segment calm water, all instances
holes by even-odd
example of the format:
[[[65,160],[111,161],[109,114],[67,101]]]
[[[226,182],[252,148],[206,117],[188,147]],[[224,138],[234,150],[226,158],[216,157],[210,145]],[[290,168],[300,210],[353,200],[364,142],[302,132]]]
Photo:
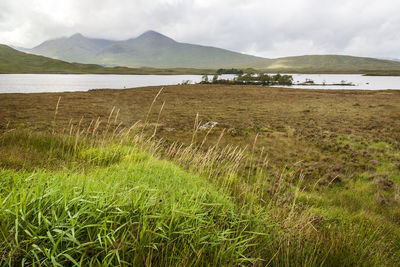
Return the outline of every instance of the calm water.
[[[352,83],[356,86],[330,86],[328,85],[324,86],[306,85],[308,86],[300,85],[294,85],[289,87],[293,88],[316,89],[357,89],[376,90],[395,89],[400,90],[400,76],[364,76],[356,74],[348,74],[344,75],[340,74],[289,74],[292,75],[295,83],[302,83],[309,79],[313,80],[315,84],[339,84],[343,81],[347,83]]]
[[[117,89],[140,87],[147,86],[170,85],[181,83],[188,80],[192,83],[201,81],[201,75],[93,75],[49,74],[0,74],[0,93],[24,93],[47,92],[82,91],[86,91],[92,89],[100,89],[104,88]],[[370,90],[389,89],[400,89],[400,77],[388,77],[352,75],[337,75],[323,74],[319,75],[313,74],[292,74],[295,82],[303,82],[307,79],[312,79],[316,83],[339,83],[342,81],[351,82],[357,86],[291,86],[297,88],[322,89],[366,89]],[[233,77],[233,75],[222,75],[221,78],[228,79]]]
[[[0,93],[31,93],[42,92],[87,91],[91,89],[118,89],[138,87],[148,86],[171,85],[181,83],[188,80],[192,83],[201,81],[201,75],[84,75],[62,74],[0,74]]]

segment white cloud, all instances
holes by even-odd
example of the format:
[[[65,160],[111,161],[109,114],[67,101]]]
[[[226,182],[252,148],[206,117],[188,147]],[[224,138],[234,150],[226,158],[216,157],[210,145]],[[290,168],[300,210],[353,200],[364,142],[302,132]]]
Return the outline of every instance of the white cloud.
[[[84,0],[1,0],[0,5],[0,43],[31,47],[47,39],[70,35],[77,32],[93,37],[116,39],[125,39],[134,37],[146,30],[153,29],[169,36],[179,41],[220,47],[267,57],[274,57],[290,55],[335,53],[382,57],[400,57],[400,17],[397,13],[400,9],[400,2],[393,0],[374,1],[370,0],[282,0],[278,1],[264,0],[243,1],[239,0],[156,0],[152,1],[142,0]]]

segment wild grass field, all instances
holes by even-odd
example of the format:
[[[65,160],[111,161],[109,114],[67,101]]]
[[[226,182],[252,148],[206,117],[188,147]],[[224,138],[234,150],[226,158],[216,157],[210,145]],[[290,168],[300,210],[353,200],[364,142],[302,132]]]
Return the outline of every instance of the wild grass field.
[[[121,265],[156,266],[175,265],[336,266],[400,266],[400,121],[400,91],[298,90],[252,86],[202,85],[165,86],[123,90],[97,90],[76,93],[4,94],[0,96],[1,131],[0,152],[0,265]],[[201,127],[208,122],[219,122],[214,128]]]

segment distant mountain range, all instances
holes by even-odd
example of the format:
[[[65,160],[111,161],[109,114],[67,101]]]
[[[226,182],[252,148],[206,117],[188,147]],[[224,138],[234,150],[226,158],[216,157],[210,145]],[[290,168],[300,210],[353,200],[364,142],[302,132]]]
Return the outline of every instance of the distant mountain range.
[[[396,61],[370,58],[336,55],[311,55],[271,59],[253,56],[218,48],[178,42],[166,36],[154,31],[147,31],[139,36],[123,41],[115,41],[102,39],[88,38],[79,33],[71,36],[46,41],[32,49],[16,48],[25,52],[71,62],[96,64],[108,66],[142,67],[165,68],[205,68],[209,69],[226,68],[254,68],[272,72],[334,73],[375,73],[400,72],[400,62]]]
[[[135,38],[130,39],[123,41],[115,41],[100,39],[88,38],[80,34],[75,34],[68,38],[61,38],[47,41],[29,50],[24,48],[24,51],[35,54],[72,62],[89,63],[93,63],[111,66],[144,67],[171,68],[177,67],[196,68],[213,68],[237,66],[252,65],[265,61],[265,59],[253,56],[246,55],[218,48],[182,43],[177,42],[170,38],[154,31],[148,31]]]

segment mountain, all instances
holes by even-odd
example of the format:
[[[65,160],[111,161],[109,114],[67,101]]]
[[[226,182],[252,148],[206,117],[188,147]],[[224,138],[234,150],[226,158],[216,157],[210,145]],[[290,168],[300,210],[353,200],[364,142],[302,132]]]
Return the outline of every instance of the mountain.
[[[87,38],[80,34],[76,34],[68,38],[62,38],[46,41],[38,46],[28,51],[34,54],[60,59],[71,62],[92,63],[113,66],[141,67],[174,68],[178,67],[189,68],[208,68],[235,67],[249,65],[253,65],[262,62],[268,61],[268,59],[247,55],[219,48],[182,43],[176,41],[166,36],[154,31],[148,31],[137,37],[123,41],[112,41],[108,40]]]
[[[111,73],[116,74],[197,74],[212,73],[216,70],[206,69],[190,69],[180,68],[166,69],[144,68],[108,67],[92,64],[71,63],[59,60],[31,54],[18,51],[8,46],[0,44],[0,73],[90,73],[107,74]],[[290,57],[254,62],[250,66],[270,72],[284,72],[288,73],[292,72],[311,73],[358,73],[376,75],[400,75],[400,62],[384,60],[346,56],[330,55],[315,55],[311,56]],[[129,40],[130,42],[141,43],[144,47],[150,40],[146,38],[134,39]],[[162,38],[165,47],[172,41],[167,39]],[[116,49],[117,46],[107,46],[107,49]],[[103,45],[100,40],[99,45]]]
[[[200,69],[196,70],[188,69],[170,69],[166,70],[162,69],[146,68],[135,69],[123,67],[104,67],[99,65],[89,64],[71,63],[42,56],[34,55],[18,51],[8,46],[0,44],[0,74],[9,73],[68,73],[84,74],[88,73],[101,74],[189,74],[195,74],[212,73],[212,70],[204,70]]]
[[[81,34],[77,33],[68,38],[65,37],[52,40],[46,41],[30,50],[29,52],[38,55],[64,60],[71,62],[92,63],[91,60],[95,57],[97,52],[113,43],[112,41],[101,39],[86,38]]]
[[[23,50],[30,53],[73,62],[97,64],[109,66],[168,68],[205,68],[209,69],[226,68],[254,68],[272,72],[332,73],[355,73],[394,74],[400,74],[400,62],[396,61],[371,58],[336,55],[311,55],[270,59],[243,54],[224,49],[178,42],[164,35],[154,31],[148,31],[135,38],[121,41],[116,41],[101,39],[88,38],[80,34],[75,34],[67,38],[65,37],[47,41],[29,50]]]
[[[153,31],[148,31],[136,38],[114,44],[100,52],[98,56],[102,64],[116,64],[130,66],[146,66],[167,68],[174,67],[205,68],[214,68],[238,66],[249,65],[266,60],[265,59],[247,55],[223,49],[177,42],[170,38]]]

